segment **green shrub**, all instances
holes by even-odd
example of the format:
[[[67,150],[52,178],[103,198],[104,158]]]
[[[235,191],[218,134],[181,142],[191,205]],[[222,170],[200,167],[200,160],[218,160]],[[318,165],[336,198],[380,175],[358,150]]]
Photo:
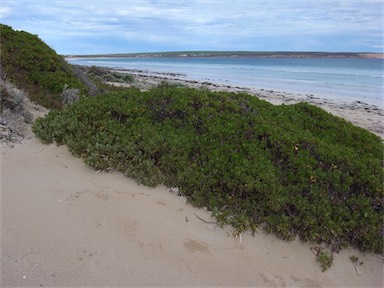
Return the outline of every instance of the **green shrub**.
[[[169,187],[178,187],[181,194],[185,195],[192,204],[207,207],[220,222],[232,224],[238,232],[248,229],[255,231],[259,225],[285,239],[292,239],[297,236],[306,241],[325,243],[334,251],[346,246],[351,245],[367,251],[382,252],[383,224],[383,189],[382,184],[383,160],[382,156],[383,146],[380,138],[316,107],[305,103],[287,106],[275,106],[250,95],[218,92],[163,85],[147,92],[131,89],[79,100],[61,112],[52,111],[43,119],[38,119],[32,129],[45,142],[65,143],[74,154],[83,158],[87,164],[98,169],[114,168],[144,184],[154,186],[162,183]]]
[[[94,78],[95,80],[103,82],[113,82],[128,83],[132,83],[134,79],[134,78],[131,74],[123,72],[115,71],[114,71],[109,68],[94,66],[86,67],[88,66],[76,66],[80,69],[84,71],[89,76]]]
[[[316,261],[319,262],[320,265],[322,269],[322,272],[326,272],[325,271],[332,266],[334,258],[333,255],[333,253],[327,250],[326,250],[322,247],[313,247],[314,251],[316,251]]]

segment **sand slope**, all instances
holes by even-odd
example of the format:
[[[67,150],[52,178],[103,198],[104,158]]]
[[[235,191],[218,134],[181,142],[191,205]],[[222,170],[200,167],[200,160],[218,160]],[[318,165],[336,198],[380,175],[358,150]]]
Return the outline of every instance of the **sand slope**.
[[[162,187],[152,188],[141,186],[118,173],[97,173],[70,154],[65,146],[43,145],[34,137],[12,147],[1,144],[1,287],[14,286],[104,286],[217,286],[314,287],[347,286],[370,287],[383,285],[383,266],[382,257],[378,255],[364,255],[354,250],[345,250],[336,255],[333,268],[323,273],[308,245],[298,241],[286,242],[260,232],[254,236],[242,234],[242,243],[231,235],[231,228],[220,229],[213,224],[205,223],[196,217],[195,213],[206,220],[213,221],[206,211],[187,205],[182,198]],[[359,276],[349,258],[353,254],[365,263],[359,267]]]

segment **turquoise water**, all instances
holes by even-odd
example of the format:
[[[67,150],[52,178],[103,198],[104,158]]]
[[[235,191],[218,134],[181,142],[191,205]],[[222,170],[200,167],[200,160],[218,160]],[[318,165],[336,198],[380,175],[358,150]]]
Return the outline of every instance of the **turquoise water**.
[[[210,58],[196,57],[144,58],[133,58],[94,58],[72,59],[68,60],[70,64],[103,66],[110,67],[146,70],[150,72],[179,73],[184,75],[179,78],[201,81],[206,81],[236,86],[261,89],[269,89],[288,92],[310,94],[334,98],[352,97],[360,100],[364,99],[381,100],[383,95],[384,74],[383,69],[383,59],[343,58],[258,58],[236,57],[214,57]]]

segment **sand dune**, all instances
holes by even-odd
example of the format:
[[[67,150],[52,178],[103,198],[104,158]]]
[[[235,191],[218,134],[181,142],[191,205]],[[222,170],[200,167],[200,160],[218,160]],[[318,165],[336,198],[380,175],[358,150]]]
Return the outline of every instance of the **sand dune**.
[[[208,221],[214,221],[208,212],[190,206],[179,196],[168,191],[165,187],[149,188],[139,185],[118,173],[97,172],[88,167],[79,159],[72,156],[65,146],[44,145],[33,137],[15,145],[2,144],[1,159],[1,287],[16,286],[50,287],[55,286],[100,286],[104,287],[119,286],[197,286],[322,287],[341,286],[370,287],[383,285],[383,258],[378,255],[366,254],[350,249],[346,249],[335,255],[334,265],[323,273],[310,249],[311,245],[300,241],[286,242],[260,232],[253,237],[244,233],[241,239],[233,237],[229,227],[219,228],[214,224],[202,222],[196,215]],[[353,254],[365,263],[358,266],[358,273],[349,258]]]
[[[70,286],[75,287],[184,286],[317,287],[380,287],[384,285],[382,256],[362,253],[352,249],[346,249],[335,255],[334,265],[323,273],[310,248],[315,245],[298,241],[286,242],[260,231],[255,237],[243,232],[241,239],[233,236],[230,227],[219,228],[214,224],[202,221],[214,222],[209,213],[186,204],[183,198],[169,191],[165,187],[149,188],[142,186],[118,173],[96,172],[68,152],[66,146],[44,145],[30,133],[19,143],[1,143],[1,265],[0,286],[57,287]],[[382,137],[382,110],[363,103],[342,105],[306,95],[302,95],[305,99],[372,131]],[[268,91],[258,91],[258,95],[275,104],[300,102],[300,96]],[[26,101],[28,108],[35,116],[43,116],[47,111]],[[363,264],[355,267],[349,258],[356,255]]]

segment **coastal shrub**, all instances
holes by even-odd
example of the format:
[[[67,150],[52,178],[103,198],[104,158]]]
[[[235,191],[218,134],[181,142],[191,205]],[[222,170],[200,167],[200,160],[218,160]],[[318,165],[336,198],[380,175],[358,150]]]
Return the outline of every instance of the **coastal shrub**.
[[[67,106],[70,105],[76,101],[80,98],[80,93],[79,89],[69,88],[68,89],[68,85],[64,85],[64,86],[63,90],[60,95],[63,106]]]
[[[44,106],[51,108],[60,108],[62,104],[60,96],[65,85],[70,89],[78,89],[80,94],[84,94],[88,91],[85,86],[74,74],[71,66],[60,56],[37,36],[23,31],[16,31],[7,25],[0,24],[0,49],[1,55],[0,59],[1,73],[2,78],[12,82],[18,87],[26,91],[32,100]]]
[[[29,111],[25,109],[24,104],[27,94],[23,91],[19,89],[12,84],[7,81],[0,80],[0,97],[1,101],[0,112],[0,116],[2,120],[9,129],[14,131],[16,135],[17,134],[21,134],[25,127],[24,127],[23,123],[19,123],[17,126],[17,120],[21,120],[26,123],[32,123],[33,119],[32,115]]]
[[[291,105],[275,106],[250,95],[209,91],[166,85],[161,86],[142,93],[137,89],[128,89],[90,98],[82,98],[62,111],[52,111],[44,118],[38,118],[33,127],[34,132],[46,143],[66,144],[72,152],[96,169],[114,168],[146,185],[155,186],[159,184],[174,187],[194,205],[207,207],[221,224],[227,223],[233,226],[237,233],[249,229],[254,232],[260,227],[287,240],[297,237],[305,241],[324,243],[333,252],[350,245],[365,251],[383,252],[383,190],[382,181],[383,163],[381,139],[373,134],[310,104],[302,103]]]
[[[322,247],[313,247],[313,251],[316,251],[316,261],[319,262],[320,265],[322,269],[322,272],[324,272],[329,268],[331,267],[334,259],[333,255],[330,251],[326,250]]]
[[[101,82],[111,82],[128,83],[132,83],[134,79],[134,78],[131,74],[123,72],[115,71],[111,70],[110,68],[106,68],[97,66],[89,66],[91,67],[83,66],[76,66],[78,67],[86,72],[87,75]]]
[[[25,92],[21,90],[16,87],[11,83],[4,81],[0,78],[0,88],[1,104],[0,108],[1,112],[4,108],[12,109],[13,110],[18,109],[23,102],[26,96]]]
[[[25,123],[31,124],[33,120],[33,116],[25,107],[24,102],[27,96],[25,92],[17,88],[11,83],[4,81],[0,78],[0,97],[1,101],[0,110],[0,141],[17,141],[23,138],[27,127],[26,127]]]

